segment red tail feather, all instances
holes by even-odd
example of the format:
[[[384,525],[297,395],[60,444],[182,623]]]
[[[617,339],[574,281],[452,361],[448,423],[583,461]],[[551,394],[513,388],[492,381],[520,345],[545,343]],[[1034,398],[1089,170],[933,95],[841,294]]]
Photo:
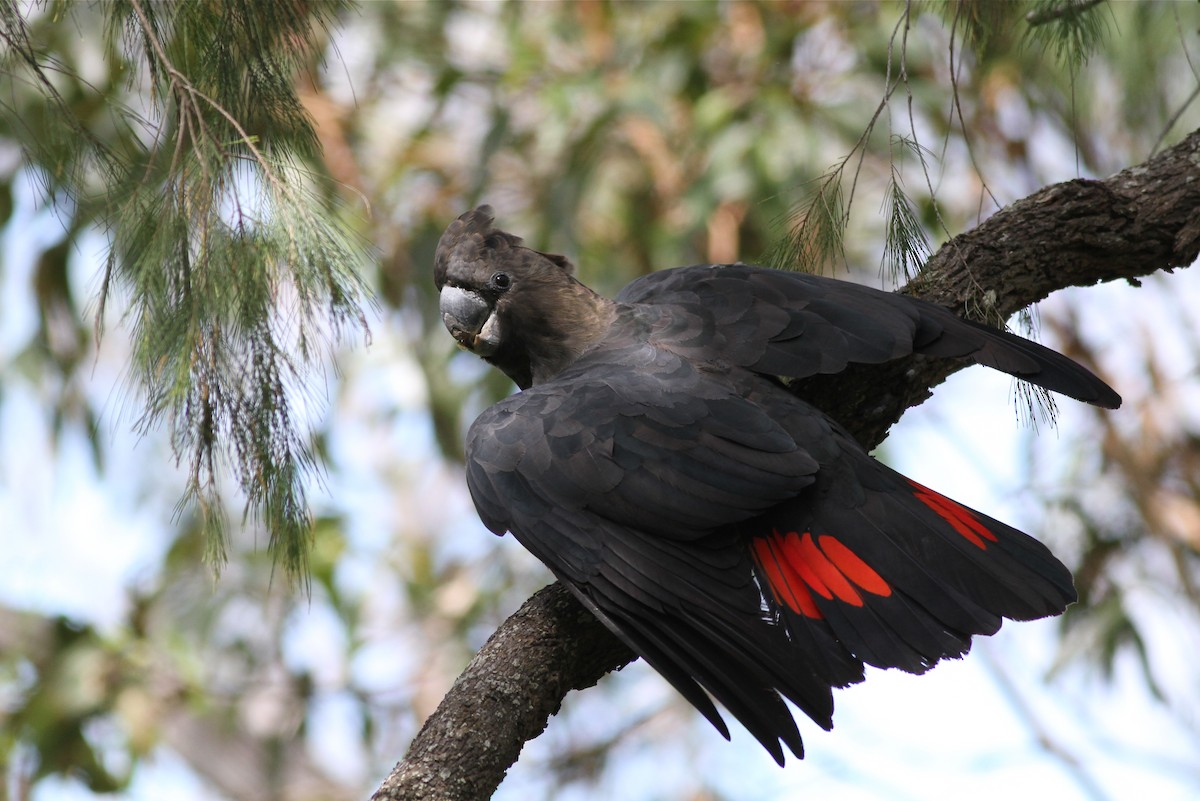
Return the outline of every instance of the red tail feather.
[[[813,592],[827,600],[837,600],[856,607],[863,607],[864,600],[859,590],[886,598],[892,591],[890,585],[860,557],[834,536],[824,534],[814,538],[810,531],[801,535],[794,531],[783,534],[774,529],[769,536],[752,539],[753,553],[761,573],[765,577],[776,603],[787,606],[792,611],[814,619],[823,617],[814,597]]]
[[[985,541],[998,542],[996,535],[980,522],[974,513],[959,504],[912,480],[906,479],[917,491],[914,496],[935,512],[954,528],[956,532],[982,550],[988,549]]]

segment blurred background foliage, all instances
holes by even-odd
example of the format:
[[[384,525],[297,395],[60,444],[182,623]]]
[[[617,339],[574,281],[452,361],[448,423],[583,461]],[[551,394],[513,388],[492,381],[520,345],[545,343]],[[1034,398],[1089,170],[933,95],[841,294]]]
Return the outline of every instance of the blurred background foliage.
[[[0,585],[0,798],[79,798],[101,793],[250,800],[363,798],[394,761],[476,647],[548,575],[513,543],[489,537],[475,519],[458,471],[464,425],[512,386],[455,348],[439,323],[429,272],[436,240],[449,219],[482,201],[535,248],[569,254],[584,281],[608,293],[651,269],[703,261],[761,261],[837,272],[886,287],[914,271],[931,248],[998,208],[1055,180],[1112,174],[1199,127],[1198,6],[1172,3],[478,2],[73,3],[4,1],[0,85],[0,553],[8,576]],[[1046,539],[1076,568],[1083,601],[1061,621],[1053,677],[1099,675],[1069,708],[1084,721],[1131,656],[1141,682],[1200,755],[1200,691],[1192,665],[1200,647],[1200,426],[1196,368],[1200,334],[1183,289],[1186,274],[1131,287],[1084,291],[1043,305],[1040,333],[1118,385],[1128,404],[1118,416],[1072,411],[1056,434],[1011,427],[1026,468],[1010,483],[1020,525]],[[655,679],[632,668],[571,700],[501,789],[519,797],[675,797],[740,797],[716,772],[726,747]],[[996,656],[988,658],[1023,721],[1084,797],[1108,797],[1091,764],[1033,711]],[[1198,765],[1151,752],[1148,761],[1200,794]],[[903,469],[914,450],[899,430],[882,452]],[[896,798],[883,777],[847,780]],[[839,771],[812,759],[792,771]],[[1107,758],[1104,742],[1078,749]]]

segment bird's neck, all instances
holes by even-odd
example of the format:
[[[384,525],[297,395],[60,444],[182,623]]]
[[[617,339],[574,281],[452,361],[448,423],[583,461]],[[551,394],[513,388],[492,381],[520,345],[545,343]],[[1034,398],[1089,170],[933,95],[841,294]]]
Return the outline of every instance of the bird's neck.
[[[606,335],[615,315],[615,304],[577,281],[573,280],[561,290],[553,319],[553,329],[548,328],[545,335],[530,343],[530,356],[533,384],[539,384],[549,380],[576,361],[582,354],[590,350]]]
[[[538,293],[539,303],[520,304],[521,317],[511,328],[518,338],[510,352],[496,354],[492,361],[514,380],[522,389],[551,380],[604,338],[616,316],[616,303],[597,294],[573,278],[556,286],[552,292]]]

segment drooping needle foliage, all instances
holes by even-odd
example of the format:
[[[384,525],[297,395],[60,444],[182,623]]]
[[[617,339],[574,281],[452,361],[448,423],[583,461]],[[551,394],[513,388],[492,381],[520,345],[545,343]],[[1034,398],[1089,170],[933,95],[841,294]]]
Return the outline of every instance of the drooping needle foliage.
[[[54,83],[59,64],[33,47],[27,22],[11,2],[3,6],[6,73],[53,99],[42,108],[57,117],[54,125],[14,126],[17,131],[57,130],[62,136],[20,140],[45,189],[106,233],[109,248],[99,300],[101,313],[113,294],[121,294],[134,354],[130,375],[144,413],[139,423],[143,430],[166,424],[177,459],[189,468],[184,506],[195,504],[209,534],[209,555],[216,566],[225,558],[225,523],[220,496],[223,475],[237,478],[248,515],[261,518],[271,533],[271,545],[289,571],[302,576],[310,521],[304,486],[317,470],[305,425],[319,402],[309,371],[319,367],[324,347],[347,324],[366,328],[360,276],[366,249],[335,205],[339,196],[320,172],[318,140],[297,96],[297,76],[312,68],[338,3],[275,2],[267,13],[254,1],[167,4],[128,0],[88,10],[67,2],[46,5],[40,13],[58,25],[104,25],[104,46],[125,66],[123,83],[104,86],[95,97],[59,95]]]

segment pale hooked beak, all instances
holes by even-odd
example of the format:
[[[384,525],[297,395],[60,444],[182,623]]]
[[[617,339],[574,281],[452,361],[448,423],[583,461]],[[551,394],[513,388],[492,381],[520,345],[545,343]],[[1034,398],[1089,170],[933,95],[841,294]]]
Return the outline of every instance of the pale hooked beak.
[[[461,346],[482,357],[489,356],[499,348],[500,340],[499,323],[487,301],[478,293],[458,287],[447,285],[442,288],[439,299],[439,307],[445,327]]]

